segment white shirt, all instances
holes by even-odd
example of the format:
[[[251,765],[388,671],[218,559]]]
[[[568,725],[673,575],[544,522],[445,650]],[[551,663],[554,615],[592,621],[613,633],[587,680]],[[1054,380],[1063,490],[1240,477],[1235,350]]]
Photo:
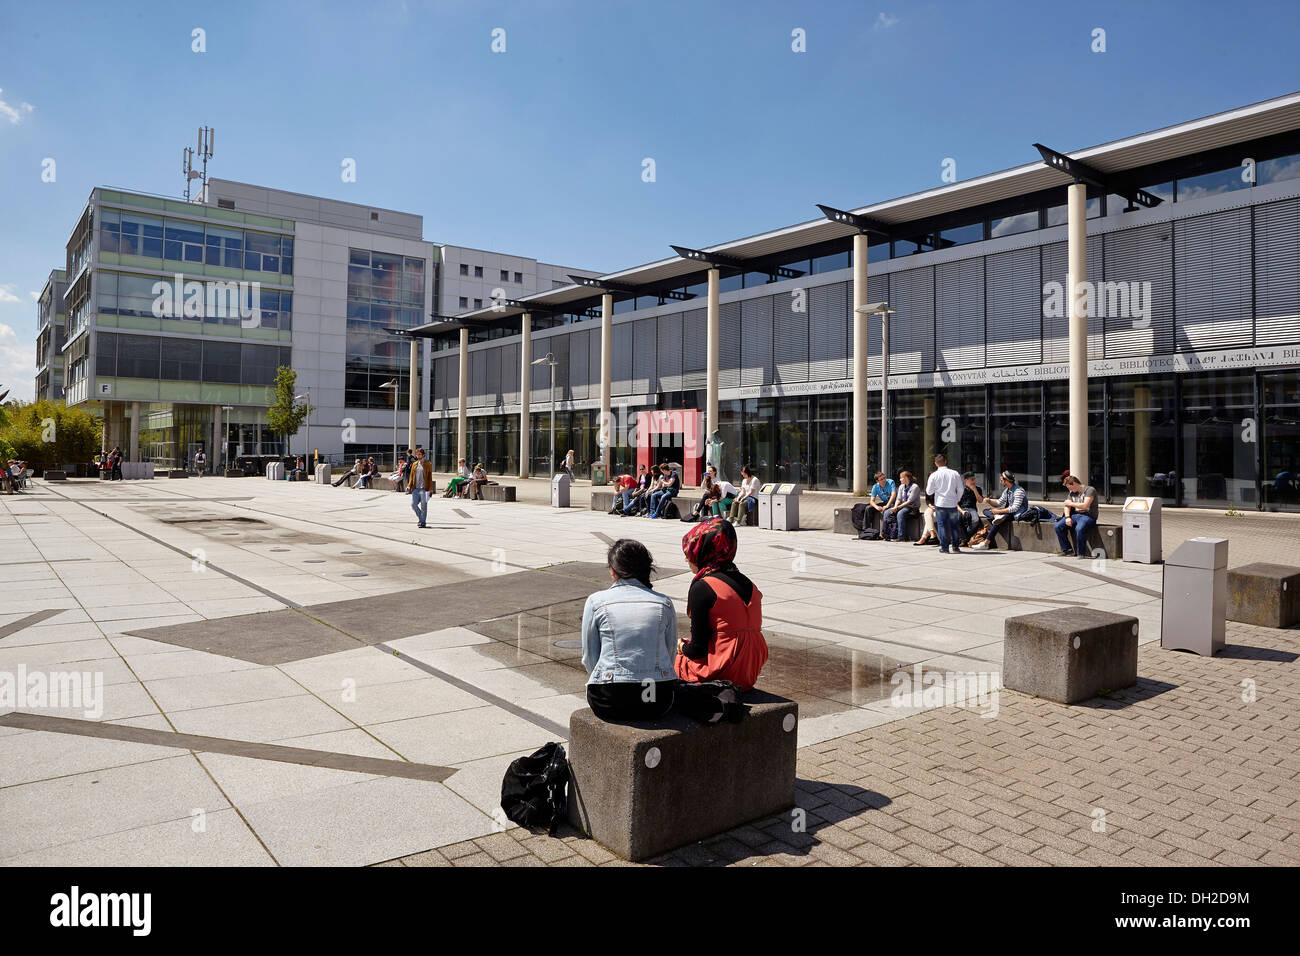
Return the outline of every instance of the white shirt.
[[[926,493],[934,496],[934,507],[939,508],[956,508],[964,485],[961,476],[953,469],[944,465],[931,474],[927,480]]]
[[[748,497],[752,496],[757,492],[759,485],[759,480],[757,476],[753,476],[742,481],[741,488],[741,497]]]
[[[737,494],[737,489],[728,481],[720,479],[717,483],[722,498],[732,497],[733,499]]]

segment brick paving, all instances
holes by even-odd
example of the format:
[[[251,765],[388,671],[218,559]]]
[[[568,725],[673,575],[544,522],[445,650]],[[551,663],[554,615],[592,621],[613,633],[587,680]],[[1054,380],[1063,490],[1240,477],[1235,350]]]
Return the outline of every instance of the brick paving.
[[[1295,865],[1300,863],[1300,629],[1275,630],[1228,622],[1228,648],[1215,659],[1161,650],[1157,643],[1140,647],[1138,686],[1071,707],[1002,690],[997,717],[981,717],[976,709],[940,708],[799,750],[796,805],[807,815],[804,833],[792,827],[792,814],[767,817],[647,862],[659,866],[792,866]],[[554,838],[518,828],[380,864],[415,866],[628,866],[591,840],[566,827]],[[1245,700],[1252,681],[1255,700]]]

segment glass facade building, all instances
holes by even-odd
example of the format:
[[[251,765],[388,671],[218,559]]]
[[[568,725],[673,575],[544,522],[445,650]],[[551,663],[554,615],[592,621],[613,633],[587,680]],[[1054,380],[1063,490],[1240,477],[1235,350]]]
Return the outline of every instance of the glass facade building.
[[[1123,168],[1122,179],[1165,200],[1150,210],[1091,186],[1087,206],[1089,295],[1087,426],[1090,481],[1110,503],[1132,495],[1158,495],[1170,506],[1300,511],[1300,128],[1293,103],[1283,129],[1262,136]],[[905,204],[933,211],[940,203],[928,193],[884,204],[893,236],[868,235],[868,301],[890,304],[888,470],[926,474],[937,451],[991,489],[1000,470],[1015,472],[1034,499],[1061,500],[1060,476],[1069,467],[1068,325],[1059,291],[1067,281],[1066,186],[1039,186],[1017,195],[962,202],[962,183],[944,189],[949,208],[906,219]],[[727,477],[751,462],[764,480],[797,481],[817,490],[851,490],[853,418],[853,236],[825,237],[807,225],[724,244],[719,286],[718,429]],[[555,356],[556,455],[573,448],[582,474],[597,456],[601,350],[600,291],[573,288],[535,297],[538,312],[564,321],[532,326],[530,355],[521,355],[519,318],[489,315],[468,346],[467,449],[498,474],[517,470],[520,364],[551,353]],[[637,412],[705,408],[706,273],[684,259],[675,272],[659,263],[615,273],[611,347],[614,436],[611,471],[630,470],[636,452],[616,423],[634,421]],[[448,337],[434,347],[430,444],[439,468],[454,465],[459,397],[458,343]],[[550,371],[534,366],[529,380],[531,472],[545,473],[549,451]],[[874,315],[868,325],[869,469],[881,467],[882,322]]]

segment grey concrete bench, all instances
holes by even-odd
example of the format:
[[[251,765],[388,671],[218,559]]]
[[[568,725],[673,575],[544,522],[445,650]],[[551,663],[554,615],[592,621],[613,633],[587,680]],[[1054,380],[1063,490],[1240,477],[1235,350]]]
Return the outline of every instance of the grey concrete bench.
[[[187,478],[189,474],[183,469],[171,469],[166,472],[166,477],[170,479]]]
[[[1227,576],[1228,598],[1227,620],[1275,628],[1287,628],[1300,622],[1300,568],[1266,563],[1255,563],[1229,570]]]
[[[570,717],[569,758],[572,773],[569,794],[569,821],[624,860],[643,860],[756,819],[788,810],[794,806],[798,710],[795,702],[756,690],[744,695],[751,711],[742,722],[705,725],[675,713],[659,721],[618,724],[603,722],[585,707]]]
[[[243,470],[238,468],[225,468],[223,474],[225,478],[242,478],[247,476]]]
[[[1052,554],[1059,549],[1059,542],[1055,533],[1053,519],[1034,522],[1014,521],[1009,519],[999,524],[993,539],[994,546],[1012,551],[1023,551]],[[1117,560],[1122,558],[1122,526],[1095,523],[1088,530],[1088,552],[1094,556],[1103,551],[1106,558]],[[981,515],[981,524],[987,528],[991,522]]]
[[[859,533],[852,523],[852,507],[848,508],[836,508],[833,513],[833,533],[855,535]],[[907,540],[915,541],[920,539],[924,525],[924,518],[918,514],[908,519]],[[875,527],[879,527],[878,523]]]
[[[67,476],[66,472],[61,470],[46,470],[43,474],[43,478],[48,481],[62,481],[66,480]]]
[[[590,506],[591,510],[608,513],[614,504],[615,493],[604,491],[592,491]],[[697,495],[688,496],[679,494],[673,501],[679,518],[691,513],[699,502],[701,496]],[[757,526],[757,507],[751,512],[747,513],[747,525]]]
[[[1067,704],[1091,698],[1104,691],[1114,691],[1134,685],[1137,679],[1138,621],[1135,617],[1081,607],[1067,607],[1009,618],[1004,623],[1003,683],[1005,688]]]
[[[489,484],[483,486],[479,489],[484,501],[513,502],[517,501],[515,485]]]

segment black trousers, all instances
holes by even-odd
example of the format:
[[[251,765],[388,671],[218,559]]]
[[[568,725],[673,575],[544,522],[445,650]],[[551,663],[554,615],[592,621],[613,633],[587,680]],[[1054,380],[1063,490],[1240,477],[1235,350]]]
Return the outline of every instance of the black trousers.
[[[647,693],[649,687],[639,682],[616,682],[592,684],[587,685],[587,700],[593,712],[602,720],[615,722],[657,719],[666,715],[673,706],[675,695],[676,679],[653,683],[653,694]]]

